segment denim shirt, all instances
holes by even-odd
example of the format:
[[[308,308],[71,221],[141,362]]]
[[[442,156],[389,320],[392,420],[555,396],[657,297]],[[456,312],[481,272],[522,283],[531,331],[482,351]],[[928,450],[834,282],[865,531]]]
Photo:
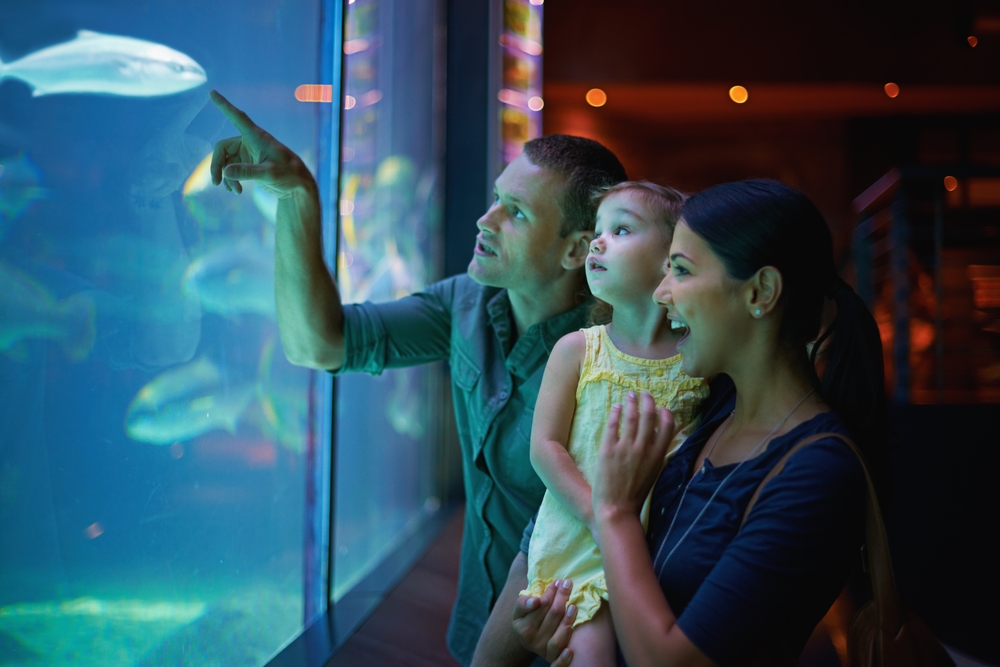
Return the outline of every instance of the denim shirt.
[[[449,360],[457,429],[462,451],[466,510],[460,564],[459,585],[448,634],[448,648],[460,663],[468,665],[489,613],[505,583],[512,559],[517,554],[522,531],[537,510],[546,489],[529,461],[529,444],[535,403],[547,358],[559,338],[586,325],[588,307],[586,303],[529,328],[520,338],[516,335],[506,290],[482,286],[464,274],[430,285],[423,291],[390,303],[345,305],[345,362],[336,373],[352,372],[380,374],[384,369],[410,366],[445,359]]]

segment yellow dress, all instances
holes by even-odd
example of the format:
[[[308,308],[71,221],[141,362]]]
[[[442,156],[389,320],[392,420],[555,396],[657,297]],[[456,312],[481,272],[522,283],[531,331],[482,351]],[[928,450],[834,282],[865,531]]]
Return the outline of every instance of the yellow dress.
[[[592,481],[601,440],[612,404],[624,402],[628,391],[649,392],[654,398],[657,406],[666,406],[672,411],[677,430],[664,461],[674,454],[693,429],[693,414],[698,405],[708,394],[708,384],[704,379],[688,377],[681,368],[681,355],[661,360],[644,359],[625,354],[615,347],[602,324],[585,330],[586,352],[576,393],[576,405],[567,450],[588,482]],[[588,528],[568,511],[554,495],[546,491],[537,516],[528,557],[528,587],[521,595],[540,596],[551,582],[558,579],[572,579],[573,587],[569,602],[579,607],[574,626],[593,618],[608,594],[599,550]],[[641,512],[643,527],[648,526],[649,497]]]

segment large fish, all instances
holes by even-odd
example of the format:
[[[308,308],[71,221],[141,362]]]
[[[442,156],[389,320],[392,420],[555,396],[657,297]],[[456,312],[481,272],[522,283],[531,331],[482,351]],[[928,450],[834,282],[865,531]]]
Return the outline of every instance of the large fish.
[[[95,320],[95,308],[93,299],[82,293],[74,294],[62,300],[57,300],[43,287],[27,275],[12,266],[0,262],[0,352],[6,352],[23,341],[32,340],[48,340],[58,343],[71,360],[80,361],[87,357],[93,347],[96,335]]]
[[[182,289],[187,296],[199,298],[203,310],[225,316],[232,317],[245,313],[273,316],[275,311],[274,298],[274,263],[273,252],[250,236],[232,244],[220,246],[193,260],[187,268],[182,278]]]
[[[129,407],[126,417],[125,429],[131,439],[158,445],[169,445],[179,441],[186,441],[213,430],[223,429],[233,433],[241,416],[254,397],[255,387],[249,383],[226,390],[223,386],[221,373],[212,362],[203,357],[185,365],[163,372],[140,390]]]
[[[145,97],[174,94],[199,86],[207,80],[205,70],[189,56],[163,45],[138,39],[81,30],[73,40],[41,49],[10,63],[0,62],[0,79],[7,77],[18,78],[33,87],[33,96],[61,93],[102,93],[122,96]]]

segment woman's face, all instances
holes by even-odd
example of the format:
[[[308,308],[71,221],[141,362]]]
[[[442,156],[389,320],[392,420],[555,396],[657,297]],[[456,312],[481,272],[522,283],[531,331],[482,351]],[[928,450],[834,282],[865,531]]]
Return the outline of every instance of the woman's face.
[[[743,282],[729,277],[721,260],[703,239],[694,233],[682,219],[677,225],[669,253],[669,263],[662,281],[654,294],[654,300],[668,310],[668,318],[687,330],[676,346],[683,355],[683,369],[692,377],[705,377],[728,371],[729,361],[747,339],[751,322],[742,290]]]

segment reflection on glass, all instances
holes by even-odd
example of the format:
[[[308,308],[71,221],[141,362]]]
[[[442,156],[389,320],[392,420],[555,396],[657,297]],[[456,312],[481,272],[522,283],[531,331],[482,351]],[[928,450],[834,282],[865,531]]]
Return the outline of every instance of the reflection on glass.
[[[318,1],[269,3],[266,8],[188,0],[127,4],[39,2],[0,4],[0,664],[149,666],[190,664],[247,667],[260,665],[301,629],[303,613],[304,444],[309,436],[310,372],[288,365],[278,341],[273,292],[274,197],[250,185],[241,197],[210,185],[209,165],[213,141],[236,133],[208,101],[208,86],[221,89],[306,160],[316,153],[317,120],[294,99],[295,82],[317,80]]]
[[[438,0],[356,0],[347,8],[347,33],[344,45],[346,70],[343,127],[338,278],[344,302],[391,301],[413,293],[440,277],[441,106],[435,96],[440,62],[435,39],[441,10]],[[442,369],[436,365],[389,371],[378,377],[350,375],[340,377],[338,393],[334,591],[336,601],[437,510],[434,472]]]

